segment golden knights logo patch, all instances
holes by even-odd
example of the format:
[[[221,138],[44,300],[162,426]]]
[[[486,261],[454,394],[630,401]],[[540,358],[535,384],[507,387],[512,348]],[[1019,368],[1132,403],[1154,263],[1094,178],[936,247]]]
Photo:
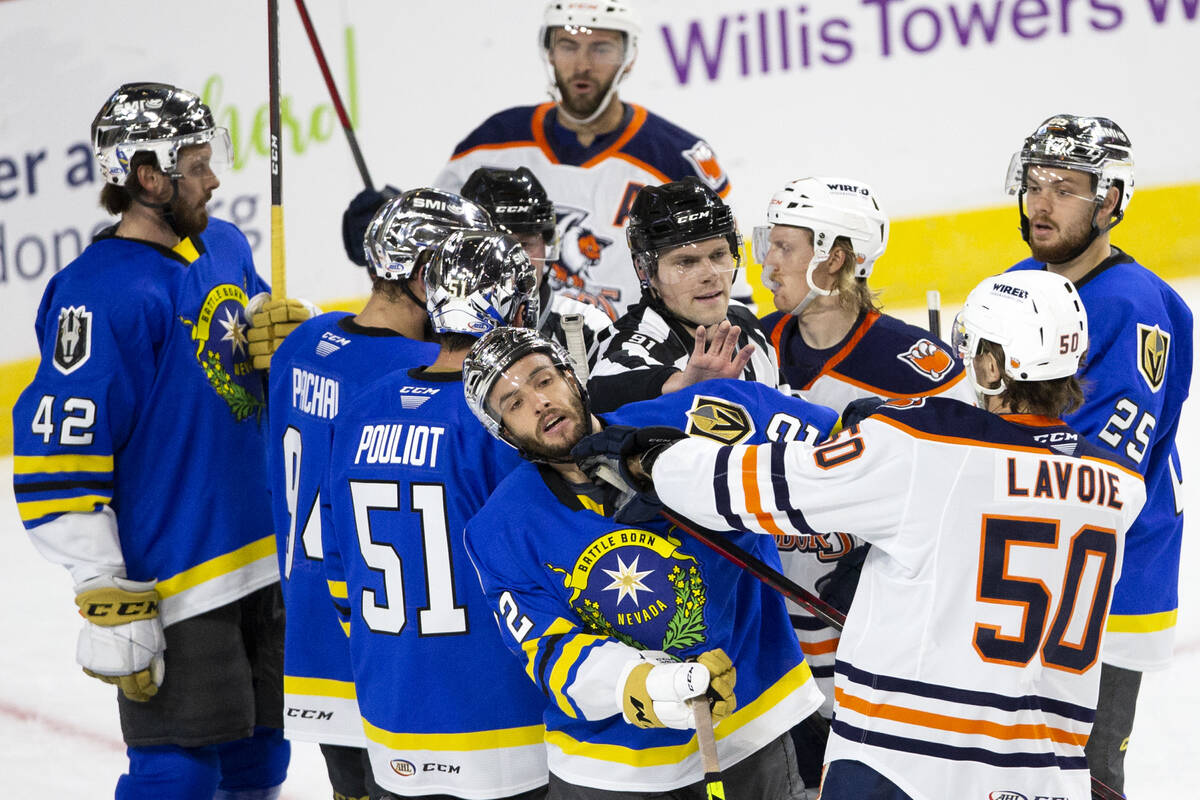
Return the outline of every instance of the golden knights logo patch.
[[[1157,392],[1161,387],[1165,379],[1171,336],[1156,325],[1150,326],[1137,323],[1138,347],[1138,370],[1152,391]]]
[[[210,289],[195,321],[180,316],[181,321],[191,329],[191,338],[196,344],[196,357],[210,386],[228,405],[238,422],[260,413],[265,407],[261,380],[250,364],[246,336],[247,324],[245,310],[248,298],[244,289],[233,284],[220,284]]]
[[[688,421],[685,431],[689,436],[711,439],[723,445],[732,445],[742,442],[754,433],[755,428],[750,414],[743,406],[714,397],[695,396],[691,408],[687,413]]]
[[[585,629],[598,634],[611,636],[638,649],[683,650],[705,641],[708,629],[704,621],[707,592],[696,557],[679,551],[680,541],[669,536],[640,529],[620,529],[605,534],[589,544],[569,569],[546,564],[549,569],[562,575],[564,588],[571,591],[568,601]]]
[[[92,312],[88,311],[85,306],[73,306],[60,309],[53,359],[54,367],[64,375],[70,374],[82,366],[90,358],[90,351],[92,324]]]

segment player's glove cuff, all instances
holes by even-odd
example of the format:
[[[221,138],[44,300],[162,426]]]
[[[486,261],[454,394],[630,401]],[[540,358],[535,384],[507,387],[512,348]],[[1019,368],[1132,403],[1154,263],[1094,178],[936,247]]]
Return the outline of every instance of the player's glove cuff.
[[[319,308],[307,300],[290,298],[271,299],[267,293],[260,293],[251,299],[247,306],[247,313],[252,325],[247,333],[248,351],[254,369],[268,369],[271,358],[283,340],[303,322],[321,313]]]
[[[698,662],[679,662],[666,653],[655,651],[644,651],[635,659],[627,663],[617,678],[617,703],[626,722],[641,728],[664,728],[687,729],[695,727],[694,713],[687,701],[691,698],[704,694],[709,684],[709,670]]]
[[[86,623],[78,636],[76,658],[86,674],[119,687],[129,699],[140,702],[147,701],[156,693],[164,678],[165,670],[163,655],[166,645],[158,610],[159,598],[154,582],[139,582],[111,576],[98,576],[76,586],[76,604]]]

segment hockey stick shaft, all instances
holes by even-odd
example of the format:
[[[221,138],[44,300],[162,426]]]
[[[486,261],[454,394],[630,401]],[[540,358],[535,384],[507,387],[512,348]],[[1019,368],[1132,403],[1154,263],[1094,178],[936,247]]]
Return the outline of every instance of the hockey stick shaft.
[[[928,290],[926,296],[927,300],[928,320],[928,328],[931,334],[940,339],[941,335],[940,310],[940,292],[937,290]]]
[[[286,270],[285,266],[282,191],[282,148],[280,138],[281,127],[280,116],[280,90],[278,31],[278,0],[267,0],[268,16],[269,100],[269,117],[271,190],[271,291],[273,299],[286,297]]]
[[[845,615],[752,554],[730,541],[729,537],[698,525],[671,510],[665,509],[661,513],[669,521],[686,533],[697,539],[727,559],[751,573],[757,579],[807,610],[827,625],[840,631],[844,627]]]
[[[688,701],[695,715],[697,741],[703,769],[707,800],[725,800],[726,795],[721,777],[714,728],[707,696],[703,694]]]
[[[366,188],[373,191],[374,186],[354,131],[353,126],[344,106],[304,0],[295,0],[297,9],[341,125],[352,153],[357,168]]]

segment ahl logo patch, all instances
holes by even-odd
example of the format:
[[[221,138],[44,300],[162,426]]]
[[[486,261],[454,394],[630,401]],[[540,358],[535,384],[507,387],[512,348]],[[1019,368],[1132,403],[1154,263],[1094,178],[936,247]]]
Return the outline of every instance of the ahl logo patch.
[[[755,430],[750,414],[743,406],[713,397],[703,396],[695,396],[691,409],[687,412],[688,422],[685,431],[688,435],[710,439],[724,445],[731,445],[739,443],[749,437]]]
[[[90,356],[90,351],[92,324],[92,313],[82,306],[60,308],[53,360],[54,366],[64,375],[72,373],[84,364]]]
[[[1137,323],[1138,345],[1138,370],[1152,391],[1157,392],[1164,383],[1171,336],[1156,325],[1150,326]]]
[[[938,381],[954,368],[954,361],[950,354],[928,339],[923,337],[904,353],[898,354],[897,358],[905,362],[913,369],[933,381]]]

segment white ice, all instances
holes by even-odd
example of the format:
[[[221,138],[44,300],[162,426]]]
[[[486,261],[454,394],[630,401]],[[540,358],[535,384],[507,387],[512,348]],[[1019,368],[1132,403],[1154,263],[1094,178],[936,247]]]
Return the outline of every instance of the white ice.
[[[85,676],[74,663],[74,645],[79,619],[73,608],[71,585],[65,570],[42,560],[35,552],[20,524],[11,489],[12,458],[0,458],[0,576],[4,601],[0,603],[0,633],[11,643],[0,651],[0,799],[38,797],[89,800],[112,797],[117,778],[124,770],[126,762],[112,688]],[[1126,761],[1128,797],[1138,800],[1164,800],[1200,796],[1200,578],[1200,509],[1193,509],[1187,518],[1180,578],[1180,608],[1175,657],[1170,669],[1144,675],[1133,736]],[[284,800],[327,800],[331,794],[318,748],[310,743],[294,743],[292,762],[282,795]],[[1194,397],[1185,407],[1178,437],[1186,480],[1200,469],[1200,399]],[[1192,309],[1200,309],[1200,278],[1176,283]],[[923,324],[924,311],[901,315]],[[955,310],[944,309],[944,331]]]

